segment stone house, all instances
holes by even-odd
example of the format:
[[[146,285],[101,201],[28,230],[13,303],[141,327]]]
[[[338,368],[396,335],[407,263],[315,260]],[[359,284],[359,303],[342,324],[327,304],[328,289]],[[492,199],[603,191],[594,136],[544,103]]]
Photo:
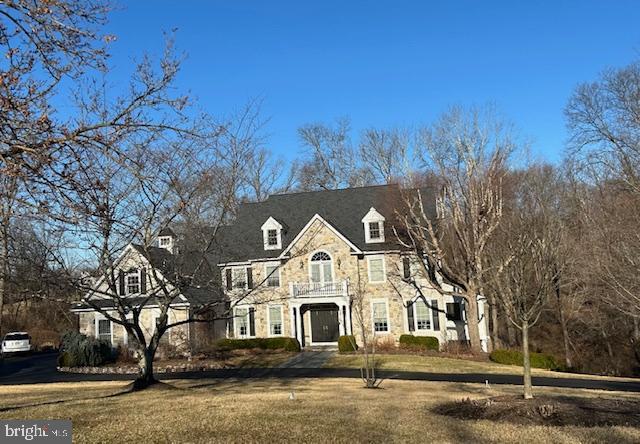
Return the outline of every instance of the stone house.
[[[272,195],[263,202],[241,205],[234,224],[225,228],[221,237],[220,267],[227,295],[235,314],[227,325],[227,337],[243,338],[285,336],[297,337],[303,347],[318,346],[336,346],[339,335],[352,334],[361,339],[362,325],[380,341],[396,342],[402,334],[433,336],[442,344],[448,341],[463,341],[468,338],[464,302],[461,297],[444,296],[431,287],[423,275],[417,256],[399,243],[393,229],[397,211],[403,201],[400,188],[394,184],[337,190]],[[487,341],[485,321],[480,318],[480,335],[485,349]],[[416,280],[422,291],[405,282],[407,278]],[[480,314],[484,302],[480,298]]]
[[[400,187],[392,185],[272,195],[263,202],[245,203],[240,206],[233,223],[218,229],[214,252],[206,255],[208,270],[200,281],[210,284],[181,289],[169,316],[176,318],[190,316],[201,306],[223,300],[230,315],[204,329],[200,323],[183,325],[167,339],[170,343],[190,347],[222,337],[243,338],[288,336],[297,338],[303,347],[335,346],[340,335],[353,334],[361,341],[362,326],[379,341],[397,342],[401,334],[435,336],[442,345],[448,341],[465,341],[468,337],[464,298],[441,294],[431,287],[423,274],[418,257],[399,243],[393,228],[402,199]],[[134,286],[146,279],[140,272],[148,267],[163,267],[191,256],[175,246],[179,244],[173,231],[158,235],[158,245],[145,252],[132,244],[122,256],[119,268],[124,271],[123,291],[134,290],[134,297],[145,290]],[[73,308],[80,315],[80,331],[116,342],[126,343],[126,337],[118,326],[111,325],[92,309],[81,304]],[[480,318],[480,336],[485,349],[487,340],[485,319]],[[150,306],[145,315],[151,329],[154,324],[154,308]],[[421,290],[417,291],[406,279],[413,279]],[[484,301],[479,297],[480,312]]]

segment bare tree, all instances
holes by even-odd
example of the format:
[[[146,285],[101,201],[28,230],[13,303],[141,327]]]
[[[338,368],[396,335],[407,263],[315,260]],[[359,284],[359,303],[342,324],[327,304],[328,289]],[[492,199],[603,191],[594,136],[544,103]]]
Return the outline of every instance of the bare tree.
[[[582,214],[589,229],[588,235],[593,240],[587,246],[597,260],[597,273],[602,283],[609,290],[602,296],[613,308],[630,317],[634,324],[632,336],[636,350],[640,350],[640,266],[637,259],[640,254],[640,240],[636,228],[640,220],[640,115],[640,62],[635,62],[621,69],[610,69],[604,72],[597,81],[581,85],[577,87],[565,110],[568,126],[571,132],[570,161],[574,171],[585,185],[581,201]]]
[[[376,376],[376,341],[375,332],[372,322],[374,315],[369,309],[366,294],[363,287],[359,265],[357,271],[358,272],[356,286],[352,288],[351,301],[351,310],[354,321],[360,335],[362,346],[359,351],[362,357],[361,378],[364,383],[366,388],[378,388],[383,381]],[[355,337],[351,336],[350,339],[353,350],[358,349]]]
[[[407,173],[411,173],[409,160],[410,156],[410,143],[411,137],[408,130],[398,129],[381,130],[374,128],[369,128],[361,134],[359,149],[360,158],[367,169],[371,171],[373,179],[376,183],[392,183],[411,179],[406,177]]]
[[[482,351],[478,327],[479,316],[487,314],[478,313],[478,295],[485,295],[484,282],[491,271],[487,269],[488,252],[487,247],[502,218],[503,212],[502,181],[505,175],[508,160],[515,148],[515,143],[508,128],[489,110],[453,108],[442,116],[437,123],[421,132],[421,154],[425,167],[433,171],[438,182],[438,190],[420,189],[406,193],[407,214],[399,215],[408,240],[404,243],[424,259],[424,272],[433,287],[443,294],[454,294],[464,296],[471,347],[476,352]],[[496,303],[491,294],[485,294],[493,311],[497,309]],[[436,192],[436,202],[428,200]]]
[[[487,288],[492,287],[496,298],[503,308],[510,322],[521,331],[524,374],[524,399],[533,398],[531,376],[531,368],[529,348],[529,331],[538,321],[552,294],[556,291],[557,279],[561,273],[557,261],[557,249],[561,242],[561,229],[540,199],[541,184],[534,181],[541,176],[535,177],[521,187],[520,204],[502,223],[499,232],[491,248],[492,254],[489,261],[495,272],[488,276]]]
[[[300,167],[298,177],[299,186],[304,190],[327,190],[353,186],[362,186],[372,182],[368,172],[362,165],[352,146],[350,136],[350,121],[345,118],[338,120],[335,127],[318,124],[309,124],[297,129],[302,144],[309,150],[309,157]]]
[[[580,85],[576,89],[565,110],[568,127],[571,132],[570,151],[579,167],[604,179],[615,177],[623,180],[626,185],[636,193],[640,193],[640,62],[635,62],[623,68],[605,71],[597,81]]]
[[[286,193],[294,188],[298,171],[298,164],[294,160],[287,169],[287,162],[281,157],[274,157],[273,153],[265,149],[261,149],[254,152],[247,162],[247,169],[246,188],[248,189],[247,198],[252,201],[263,201],[267,199],[270,194]]]

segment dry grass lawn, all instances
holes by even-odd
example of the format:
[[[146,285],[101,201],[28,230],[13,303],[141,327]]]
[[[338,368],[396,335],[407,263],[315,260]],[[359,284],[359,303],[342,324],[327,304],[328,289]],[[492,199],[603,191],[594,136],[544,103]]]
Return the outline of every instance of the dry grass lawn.
[[[519,387],[486,388],[482,385],[388,380],[379,391],[363,389],[359,380],[351,379],[296,380],[190,381],[173,381],[174,389],[154,388],[144,392],[107,397],[125,388],[124,382],[51,384],[0,387],[0,418],[70,418],[73,422],[74,442],[316,442],[534,442],[539,443],[640,442],[640,430],[628,427],[565,427],[525,426],[481,421],[462,421],[434,414],[429,410],[439,403],[468,397],[477,398],[519,392]],[[563,395],[637,399],[637,395],[579,390],[541,389],[536,392],[553,396]],[[295,394],[295,400],[288,399],[292,390]],[[41,405],[62,400],[66,402]]]
[[[478,361],[432,356],[425,356],[410,354],[376,354],[376,368],[387,370],[406,371],[417,371],[435,373],[477,373],[522,375],[522,367],[498,364],[490,361]],[[324,367],[331,368],[359,368],[363,365],[361,356],[356,354],[336,354],[325,363]],[[614,378],[605,376],[560,372],[538,369],[532,369],[533,376],[540,376],[562,378],[607,379],[637,381],[637,379],[629,378]]]

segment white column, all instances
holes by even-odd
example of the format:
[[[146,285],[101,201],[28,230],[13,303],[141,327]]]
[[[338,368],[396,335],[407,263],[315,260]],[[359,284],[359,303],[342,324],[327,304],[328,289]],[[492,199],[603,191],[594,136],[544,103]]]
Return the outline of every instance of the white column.
[[[302,330],[302,316],[300,306],[297,306],[296,327],[296,337],[298,340],[301,346],[303,345]]]
[[[296,311],[296,306],[292,304],[290,304],[290,337],[294,337],[296,333],[295,315]]]
[[[339,306],[338,304],[339,310],[339,324],[340,334],[341,336],[346,334],[346,307],[344,304],[340,304]]]
[[[345,322],[346,332],[345,334],[349,335],[353,334],[351,322],[350,304],[347,303],[345,306],[346,307]]]

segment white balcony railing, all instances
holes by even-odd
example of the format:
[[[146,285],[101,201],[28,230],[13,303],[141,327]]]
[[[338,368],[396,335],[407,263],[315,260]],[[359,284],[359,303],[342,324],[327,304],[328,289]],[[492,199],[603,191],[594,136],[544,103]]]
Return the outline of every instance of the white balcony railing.
[[[330,282],[318,283],[310,282],[302,283],[294,282],[290,283],[290,293],[293,298],[329,297],[346,296],[348,295],[348,284],[346,280],[338,282]]]

